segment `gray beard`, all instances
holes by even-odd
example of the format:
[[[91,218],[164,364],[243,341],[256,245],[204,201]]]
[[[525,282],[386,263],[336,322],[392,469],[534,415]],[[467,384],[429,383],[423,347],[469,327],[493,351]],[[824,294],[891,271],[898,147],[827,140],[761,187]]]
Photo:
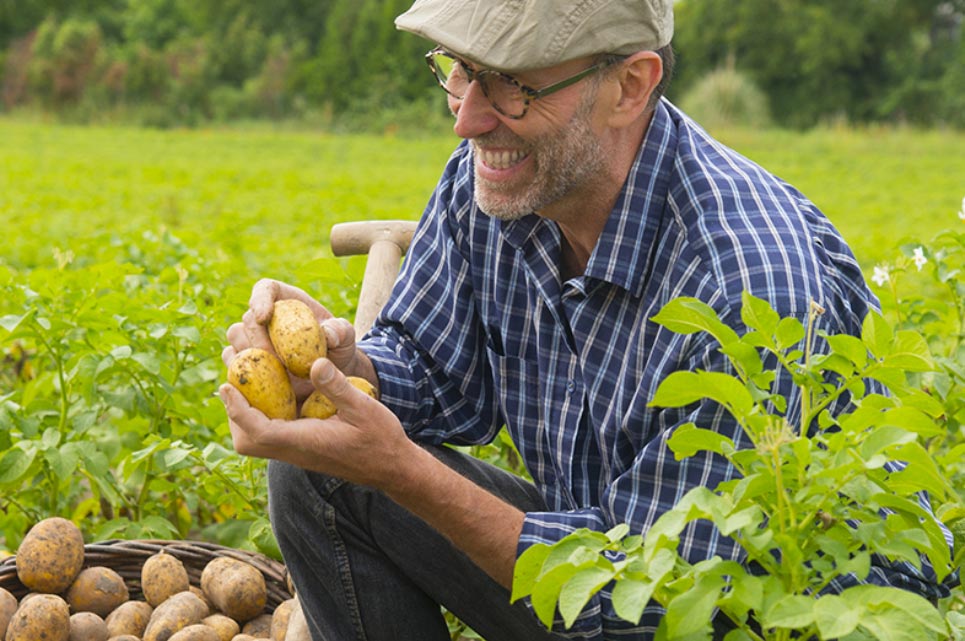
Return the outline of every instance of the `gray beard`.
[[[526,146],[535,164],[535,175],[532,181],[524,187],[511,189],[489,182],[480,176],[477,159],[475,163],[475,201],[482,211],[495,218],[508,221],[517,219],[538,211],[561,199],[580,186],[588,183],[603,172],[605,165],[605,154],[599,141],[589,126],[590,103],[582,105],[563,129],[559,133],[543,135]],[[475,139],[482,144],[494,144],[497,140],[518,142],[519,138],[513,134],[494,133]]]

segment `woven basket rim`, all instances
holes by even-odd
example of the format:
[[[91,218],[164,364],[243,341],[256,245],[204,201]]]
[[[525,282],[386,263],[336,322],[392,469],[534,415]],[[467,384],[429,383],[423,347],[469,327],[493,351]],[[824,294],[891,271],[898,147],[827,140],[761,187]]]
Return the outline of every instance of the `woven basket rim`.
[[[261,553],[232,548],[200,540],[125,539],[111,539],[85,544],[84,568],[101,566],[113,569],[124,579],[133,599],[141,597],[140,580],[140,568],[148,558],[162,551],[173,555],[181,561],[188,573],[191,586],[200,587],[200,575],[207,563],[217,557],[230,557],[250,564],[263,574],[268,594],[266,612],[271,612],[285,600],[292,598],[288,585],[287,571],[284,564]],[[0,586],[13,594],[18,600],[30,591],[21,582],[16,571],[16,555],[0,560]]]

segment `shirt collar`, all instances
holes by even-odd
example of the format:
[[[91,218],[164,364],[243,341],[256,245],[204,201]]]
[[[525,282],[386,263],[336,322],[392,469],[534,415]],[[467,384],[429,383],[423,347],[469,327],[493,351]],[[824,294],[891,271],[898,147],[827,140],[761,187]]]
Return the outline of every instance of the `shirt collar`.
[[[587,266],[585,276],[622,287],[635,296],[642,295],[648,263],[666,202],[670,174],[672,169],[677,138],[677,132],[666,105],[661,101],[657,106],[644,140]],[[511,246],[520,249],[544,226],[554,224],[534,214],[511,221],[501,221],[502,235]]]

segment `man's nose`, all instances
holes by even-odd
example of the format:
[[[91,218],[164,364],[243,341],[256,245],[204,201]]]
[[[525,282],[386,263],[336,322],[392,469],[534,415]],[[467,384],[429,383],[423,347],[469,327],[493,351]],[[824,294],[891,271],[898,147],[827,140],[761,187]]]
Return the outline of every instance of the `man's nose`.
[[[500,121],[498,113],[485,95],[479,82],[474,80],[468,86],[464,97],[460,100],[450,97],[449,106],[456,119],[453,129],[456,134],[462,138],[469,139],[488,133],[500,125]]]

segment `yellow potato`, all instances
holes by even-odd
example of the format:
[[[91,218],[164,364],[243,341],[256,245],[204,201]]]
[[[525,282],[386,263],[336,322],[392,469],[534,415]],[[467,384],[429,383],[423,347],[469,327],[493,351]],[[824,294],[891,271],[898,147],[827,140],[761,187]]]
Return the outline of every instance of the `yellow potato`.
[[[61,597],[50,594],[38,594],[18,608],[10,622],[5,637],[6,641],[68,641],[70,632],[70,619],[69,606]]]
[[[109,632],[112,637],[121,636],[126,636],[142,637],[153,612],[153,607],[145,601],[127,601],[109,614],[105,620]]]
[[[32,527],[23,540],[18,550],[15,561],[18,578],[29,589],[38,592],[55,594],[60,593],[68,588],[82,569],[85,554],[83,537],[79,528],[71,521],[58,517],[52,517],[40,521]]]
[[[279,358],[291,373],[302,378],[307,378],[314,361],[327,355],[327,345],[324,333],[308,305],[298,300],[288,299],[275,302],[272,316],[269,322],[268,331],[273,346]]]
[[[263,573],[250,564],[228,557],[221,556],[209,561],[205,566],[201,575],[201,587],[211,604],[220,612],[239,622],[247,622],[263,613],[267,600],[267,587]]]
[[[107,627],[103,619],[95,613],[86,611],[73,614],[69,620],[69,641],[107,641],[110,635]]]
[[[257,638],[270,638],[272,618],[272,614],[263,613],[248,621],[242,628],[241,632]]]
[[[214,629],[202,624],[193,624],[182,629],[171,636],[169,641],[220,641],[220,637]]]
[[[163,551],[149,557],[144,563],[141,572],[141,585],[145,601],[155,608],[169,597],[180,592],[189,590],[190,586],[188,574],[182,562],[176,557]]]
[[[207,626],[215,630],[219,637],[220,641],[231,641],[236,635],[240,633],[240,626],[235,620],[223,614],[215,613],[202,620],[202,624]]]
[[[16,611],[19,605],[15,596],[6,589],[0,587],[0,639],[4,638],[8,625],[13,615]]]
[[[129,591],[123,578],[113,569],[101,566],[95,566],[82,570],[64,595],[73,612],[92,612],[102,617],[106,617],[114,610],[129,599]]]
[[[167,641],[177,632],[191,625],[198,624],[210,614],[208,607],[196,595],[189,591],[185,591],[172,596],[154,610],[151,616],[143,636],[143,641]]]
[[[279,359],[266,350],[252,347],[241,351],[231,362],[228,369],[228,382],[241,391],[250,404],[270,418],[279,418],[289,420],[296,418],[297,408],[295,394],[285,368]]]
[[[286,641],[286,637],[290,620],[296,599],[292,598],[281,602],[276,608],[271,616],[270,633],[269,638],[273,641]]]
[[[301,417],[310,418],[326,419],[331,417],[335,414],[337,410],[334,403],[326,396],[316,389],[304,402],[301,409]],[[371,397],[377,399],[377,395],[374,386],[366,379],[359,377],[350,376],[346,378],[353,386],[362,391]]]

